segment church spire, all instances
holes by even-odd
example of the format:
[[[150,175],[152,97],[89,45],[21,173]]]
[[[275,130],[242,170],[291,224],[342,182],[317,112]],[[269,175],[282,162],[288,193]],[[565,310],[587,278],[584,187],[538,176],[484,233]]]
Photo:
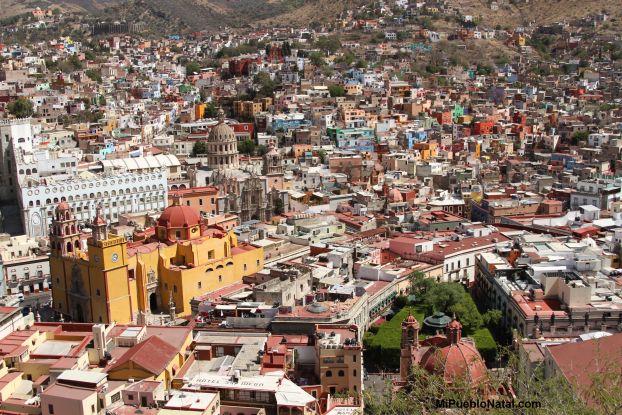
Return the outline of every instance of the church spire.
[[[92,220],[93,239],[95,242],[105,240],[108,238],[107,233],[107,223],[103,215],[103,206],[100,201],[96,209],[96,215],[93,221]]]

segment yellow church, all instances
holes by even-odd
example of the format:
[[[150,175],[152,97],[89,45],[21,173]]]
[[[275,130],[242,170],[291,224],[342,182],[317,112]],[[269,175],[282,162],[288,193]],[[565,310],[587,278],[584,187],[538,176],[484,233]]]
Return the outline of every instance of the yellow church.
[[[196,212],[188,206],[182,206],[177,198],[165,209],[154,227],[136,235],[130,243],[124,237],[109,233],[100,206],[91,225],[92,233],[84,246],[69,204],[63,201],[57,206],[51,227],[50,242],[52,252],[50,263],[53,288],[53,309],[77,322],[128,323],[144,323],[143,316],[164,312],[178,316],[190,315],[190,301],[195,297],[241,281],[243,277],[263,269],[263,249],[238,242],[234,233],[218,227],[207,227]]]

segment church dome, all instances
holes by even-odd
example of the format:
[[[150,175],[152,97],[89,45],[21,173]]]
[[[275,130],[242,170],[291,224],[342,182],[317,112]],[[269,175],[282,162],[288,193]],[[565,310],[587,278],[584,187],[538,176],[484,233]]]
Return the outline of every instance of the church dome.
[[[225,123],[224,111],[221,108],[218,113],[218,123],[211,130],[208,137],[208,142],[219,142],[223,143],[236,142],[236,136],[234,130],[230,126]]]
[[[158,220],[158,226],[169,228],[187,228],[197,226],[199,226],[201,221],[199,216],[191,207],[178,204],[173,204],[165,209]]]
[[[441,348],[432,346],[426,351],[422,357],[420,365],[428,372],[442,375],[446,382],[451,383],[455,378],[463,379],[473,385],[481,384],[485,379],[487,375],[487,369],[480,355],[474,346],[468,342],[464,341],[460,341],[456,343],[451,343]]]

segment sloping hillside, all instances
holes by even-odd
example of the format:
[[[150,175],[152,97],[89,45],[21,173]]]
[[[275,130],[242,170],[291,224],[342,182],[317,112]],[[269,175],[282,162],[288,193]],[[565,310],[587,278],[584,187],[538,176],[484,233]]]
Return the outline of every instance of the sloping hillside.
[[[0,18],[28,12],[35,8],[59,7],[61,10],[84,13],[96,18],[121,20],[142,21],[156,30],[164,29],[166,31],[215,29],[226,26],[265,25],[291,24],[298,25],[307,25],[313,22],[326,23],[336,15],[347,9],[355,10],[362,4],[370,4],[373,0],[168,0],[0,0]],[[497,0],[500,9],[494,11],[490,9],[491,0],[448,0],[465,15],[471,15],[479,19],[487,26],[515,27],[534,23],[538,24],[575,19],[605,11],[610,15],[610,27],[614,30],[619,30],[619,24],[622,19],[621,0]]]
[[[618,0],[531,0],[527,2],[523,0],[511,2],[507,0],[497,0],[500,9],[494,11],[490,9],[491,0],[451,0],[455,7],[459,9],[465,15],[470,15],[481,18],[489,26],[499,25],[503,27],[507,26],[512,27],[526,25],[530,23],[543,24],[581,18],[601,12],[606,10],[615,24],[615,18],[618,23],[622,17],[622,3]]]
[[[182,29],[192,30],[213,29],[226,26],[243,26],[251,24],[260,24],[264,25],[290,23],[304,25],[314,21],[328,21],[333,16],[354,5],[355,1],[361,4],[364,0],[335,1],[331,0],[25,0],[0,0],[0,18],[26,13],[37,7],[46,8],[59,8],[64,11],[84,13],[94,18],[135,21],[141,20],[150,25],[161,26],[172,31]]]

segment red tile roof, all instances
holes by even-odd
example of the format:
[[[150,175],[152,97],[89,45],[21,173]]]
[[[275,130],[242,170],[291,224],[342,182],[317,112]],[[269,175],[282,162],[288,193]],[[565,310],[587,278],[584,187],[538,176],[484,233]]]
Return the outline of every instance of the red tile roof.
[[[583,392],[592,385],[594,375],[615,373],[620,374],[622,363],[622,334],[615,334],[615,335],[603,337],[597,339],[549,346],[548,350],[555,363],[565,378],[572,384],[576,386]],[[612,382],[616,376],[610,376]]]
[[[139,366],[155,376],[160,375],[178,352],[176,348],[158,337],[154,336],[132,347],[107,369],[109,373],[131,361],[135,365]]]

